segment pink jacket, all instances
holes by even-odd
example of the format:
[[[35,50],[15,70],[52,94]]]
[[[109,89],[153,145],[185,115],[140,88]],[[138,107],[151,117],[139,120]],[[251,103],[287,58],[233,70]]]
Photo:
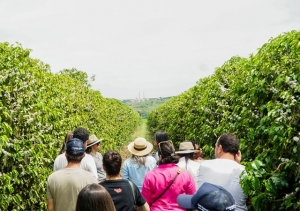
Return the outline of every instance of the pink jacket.
[[[179,167],[175,164],[161,164],[156,168],[148,172],[145,177],[142,189],[142,194],[144,198],[150,206],[150,211],[158,211],[167,210],[182,211],[187,209],[180,208],[177,202],[177,196],[180,194],[194,194],[196,191],[195,183],[191,175],[187,170],[183,169],[171,186],[156,202],[153,202],[154,199],[162,193],[171,181],[176,175]]]

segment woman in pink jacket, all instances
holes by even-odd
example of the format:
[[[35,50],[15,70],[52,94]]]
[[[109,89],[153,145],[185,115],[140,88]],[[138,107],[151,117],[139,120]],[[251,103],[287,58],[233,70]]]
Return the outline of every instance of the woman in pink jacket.
[[[168,210],[181,211],[185,210],[178,205],[176,199],[179,194],[194,194],[196,191],[195,183],[191,175],[187,170],[179,168],[176,164],[179,160],[179,156],[175,155],[175,150],[172,141],[163,141],[158,144],[158,154],[159,156],[158,167],[148,172],[145,177],[142,189],[142,195],[149,205],[151,211],[157,211]]]

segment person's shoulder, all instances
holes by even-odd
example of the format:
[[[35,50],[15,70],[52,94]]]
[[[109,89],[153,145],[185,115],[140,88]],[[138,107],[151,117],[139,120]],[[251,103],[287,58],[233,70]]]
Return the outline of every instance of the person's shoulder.
[[[146,162],[149,163],[157,163],[156,159],[152,156],[150,155],[149,154],[146,158]]]
[[[60,168],[62,169],[57,169],[59,170],[55,171],[49,175],[48,180],[50,180],[54,178],[61,178],[61,175],[64,174],[65,170],[66,172],[66,168]]]
[[[200,167],[201,165],[201,163],[199,162],[193,161],[195,160],[190,159],[189,161],[192,166],[196,167]]]
[[[127,158],[124,162],[124,163],[128,163],[131,162],[131,158]]]
[[[89,171],[85,170],[81,168],[77,168],[75,173],[79,175],[81,175],[81,177],[88,178],[95,178],[96,179],[94,174]]]
[[[61,154],[56,157],[54,162],[58,162],[62,160],[66,160],[66,157],[64,153]]]
[[[67,166],[67,162],[68,164],[66,157],[64,153],[59,155],[58,155],[54,161],[54,171],[60,170],[61,169]]]
[[[83,159],[93,159],[93,158],[90,154],[86,153],[85,154],[85,155]]]
[[[81,162],[85,163],[94,162],[95,162],[94,159],[90,154],[86,153],[85,154],[85,155],[82,160]]]
[[[214,163],[218,163],[219,161],[220,160],[222,159],[208,159],[209,160],[204,160],[199,164],[204,165],[209,165]]]
[[[97,152],[97,155],[101,157],[103,157],[101,153],[99,152]]]

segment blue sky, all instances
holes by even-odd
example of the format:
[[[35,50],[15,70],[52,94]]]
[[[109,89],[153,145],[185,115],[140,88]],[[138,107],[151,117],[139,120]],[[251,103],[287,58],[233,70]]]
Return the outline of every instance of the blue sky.
[[[189,1],[165,0],[144,1],[136,0],[114,1],[88,1],[66,0],[62,1],[22,0],[0,0],[0,42],[21,43],[23,47],[32,49],[32,57],[37,58],[50,65],[53,73],[66,68],[76,68],[88,73],[89,76],[96,75],[96,79],[92,84],[93,89],[99,90],[105,98],[130,99],[140,96],[151,97],[164,97],[178,95],[195,85],[200,78],[211,75],[215,69],[233,56],[247,57],[270,39],[284,32],[300,29],[300,0],[268,0],[262,1],[218,0],[193,0]]]

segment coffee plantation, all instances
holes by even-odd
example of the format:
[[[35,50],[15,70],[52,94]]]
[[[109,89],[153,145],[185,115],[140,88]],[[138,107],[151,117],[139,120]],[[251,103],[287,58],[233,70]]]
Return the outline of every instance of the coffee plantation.
[[[300,210],[300,168],[299,164],[300,160],[300,74],[300,31],[292,31],[271,39],[259,49],[257,53],[248,58],[234,57],[227,61],[210,76],[199,80],[196,85],[181,95],[172,98],[149,114],[148,120],[149,130],[153,133],[159,130],[166,130],[177,147],[180,141],[189,140],[194,140],[198,142],[204,151],[207,158],[212,158],[214,145],[219,135],[225,132],[235,133],[240,139],[243,158],[247,173],[243,178],[241,183],[245,193],[252,197],[252,205],[249,210]]]
[[[0,158],[2,162],[0,173],[0,210],[46,210],[46,185],[47,177],[52,173],[54,160],[58,153],[65,135],[68,131],[72,131],[78,126],[87,128],[91,134],[95,133],[100,138],[104,138],[102,152],[111,149],[116,149],[128,142],[128,139],[140,120],[139,114],[115,99],[104,98],[99,91],[92,90],[84,77],[74,77],[74,74],[78,76],[87,76],[84,72],[72,70],[69,75],[67,70],[56,74],[50,73],[50,66],[37,59],[30,58],[30,49],[23,49],[21,45],[11,45],[7,43],[0,43]]]

